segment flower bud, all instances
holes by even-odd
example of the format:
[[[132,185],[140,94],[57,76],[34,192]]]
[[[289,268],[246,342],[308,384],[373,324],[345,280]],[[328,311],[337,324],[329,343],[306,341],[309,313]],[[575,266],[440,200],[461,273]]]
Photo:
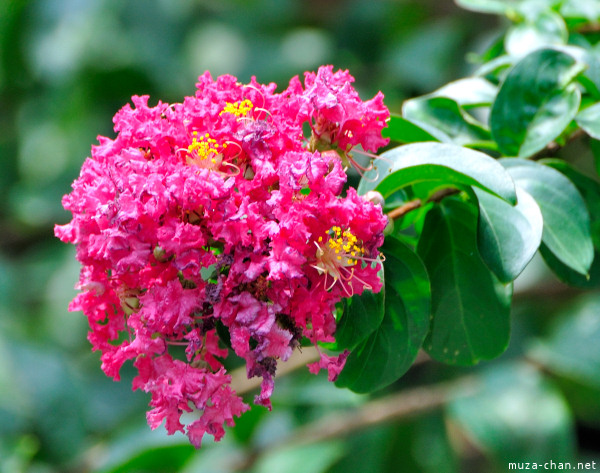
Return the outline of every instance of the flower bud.
[[[377,191],[367,191],[369,192],[365,193],[363,197],[368,201],[372,202],[372,203],[381,205],[382,207],[385,205],[385,201],[382,195],[382,194]]]
[[[166,251],[159,246],[158,245],[154,248],[153,252],[153,255],[155,259],[159,262],[163,263],[167,261],[168,261],[167,254],[166,256]]]
[[[384,236],[386,236],[392,234],[394,230],[394,220],[390,218],[388,218],[388,222],[386,226],[383,231]]]

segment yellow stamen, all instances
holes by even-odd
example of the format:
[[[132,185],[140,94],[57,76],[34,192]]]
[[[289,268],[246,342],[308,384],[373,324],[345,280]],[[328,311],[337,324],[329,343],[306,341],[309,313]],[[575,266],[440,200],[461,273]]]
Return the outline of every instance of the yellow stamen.
[[[343,230],[338,226],[334,226],[323,236],[318,237],[315,242],[316,248],[316,262],[312,267],[325,277],[324,283],[328,291],[337,283],[341,284],[346,294],[350,297],[353,291],[352,285],[347,282],[355,277],[355,267],[360,261],[364,261],[364,256],[365,251],[361,241],[348,229]],[[359,279],[360,283],[367,288],[371,288],[367,283]],[[330,284],[327,283],[328,276],[334,281]]]
[[[250,100],[246,99],[240,102],[233,102],[235,103],[226,102],[224,109],[220,112],[220,116],[226,113],[232,114],[238,117],[243,116],[245,117],[254,107],[253,103]]]
[[[219,145],[215,139],[211,138],[207,132],[203,137],[198,138],[198,132],[194,130],[192,142],[188,147],[189,153],[195,158],[202,160],[210,159],[214,163],[216,157],[224,146]]]

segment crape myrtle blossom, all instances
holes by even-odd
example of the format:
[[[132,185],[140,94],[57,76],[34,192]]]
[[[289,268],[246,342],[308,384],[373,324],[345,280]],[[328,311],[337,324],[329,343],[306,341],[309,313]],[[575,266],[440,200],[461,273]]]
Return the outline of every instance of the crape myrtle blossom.
[[[132,387],[152,394],[147,421],[153,429],[164,423],[168,433],[183,432],[197,448],[206,432],[218,439],[249,406],[234,392],[223,360],[233,353],[245,360],[248,377],[262,377],[261,391],[253,401],[270,409],[277,362],[287,360],[304,339],[314,344],[335,341],[335,305],[343,298],[381,289],[379,251],[386,222],[380,205],[360,197],[352,187],[343,195],[347,175],[338,149],[349,150],[355,146],[375,152],[385,142],[380,133],[389,115],[379,94],[369,102],[360,101],[348,73],[323,66],[317,73],[306,73],[305,88],[296,77],[284,92],[275,94],[275,84],[240,83],[231,75],[212,79],[208,72],[200,76],[195,96],[185,98],[182,103],[148,105],[148,96],[135,97],[114,116],[116,138],[100,137],[62,205],[74,215],[71,222],[54,228],[59,239],[77,245],[77,257],[82,265],[77,294],[69,309],[84,312],[90,324],[89,341],[101,354],[103,372],[118,381],[121,366],[130,359],[138,371]],[[333,382],[342,369],[349,352],[323,356],[309,368],[313,373],[325,368]],[[184,425],[181,415],[193,411],[196,419]],[[304,138],[303,125],[308,122],[313,134]]]
[[[389,141],[381,136],[381,132],[390,113],[383,103],[383,95],[380,91],[373,99],[363,102],[352,85],[354,78],[346,71],[333,72],[333,66],[320,67],[317,73],[305,72],[305,89],[302,94],[302,99],[299,113],[302,118],[309,122],[312,130],[310,148],[322,150],[334,149],[339,153],[346,165],[351,164],[361,170],[366,170],[352,159],[351,151],[359,144],[365,152],[375,152]],[[293,86],[302,88],[298,81],[292,80]]]

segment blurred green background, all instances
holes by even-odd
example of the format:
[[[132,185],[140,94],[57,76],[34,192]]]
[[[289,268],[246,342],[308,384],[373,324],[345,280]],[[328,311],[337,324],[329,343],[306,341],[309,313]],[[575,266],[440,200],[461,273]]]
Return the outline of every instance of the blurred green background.
[[[515,306],[513,338],[508,352],[499,360],[476,369],[449,368],[426,360],[384,392],[364,397],[339,389],[303,370],[277,380],[272,413],[255,407],[219,445],[206,440],[203,449],[196,453],[183,436],[167,437],[162,428],[151,433],[144,420],[149,396],[131,390],[132,370],[124,369],[122,382],[116,384],[100,372],[99,354],[92,354],[86,338],[87,324],[82,314],[66,312],[79,271],[74,249],[53,238],[53,225],[71,219],[60,205],[97,135],[113,136],[111,116],[135,94],[150,94],[152,101],[176,102],[194,93],[195,78],[208,68],[214,76],[229,72],[245,83],[254,74],[260,82],[276,82],[282,91],[291,77],[324,64],[349,69],[364,100],[383,89],[388,107],[398,114],[403,99],[426,93],[471,71],[466,53],[482,51],[502,30],[496,18],[459,10],[451,0],[43,0],[33,1],[1,0],[0,5],[0,250],[0,472],[179,472],[208,471],[397,472],[505,471],[506,463],[535,454],[565,458],[600,458],[597,447],[588,439],[599,430],[598,372],[576,372],[569,360],[575,345],[591,370],[600,367],[598,347],[586,350],[577,334],[590,337],[600,332],[595,316],[600,310],[597,298],[549,282],[543,268],[535,265],[523,282]],[[376,398],[389,399],[424,384],[436,395],[446,379],[455,389],[425,413],[368,427],[316,443],[289,442],[278,449],[269,448],[275,441],[290,437],[297,429],[340,412],[350,418]],[[476,398],[461,398],[463,376],[478,375]],[[565,375],[541,376],[539,365],[561,366]]]

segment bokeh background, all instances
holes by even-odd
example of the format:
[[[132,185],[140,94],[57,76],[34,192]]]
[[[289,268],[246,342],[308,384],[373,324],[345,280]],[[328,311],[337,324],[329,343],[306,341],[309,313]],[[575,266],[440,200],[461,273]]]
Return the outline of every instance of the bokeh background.
[[[449,368],[426,360],[384,392],[365,397],[338,389],[303,369],[278,380],[270,415],[259,407],[246,414],[219,445],[206,440],[203,449],[196,453],[183,436],[167,437],[162,428],[151,433],[144,420],[149,396],[131,390],[132,372],[124,369],[122,382],[116,384],[101,373],[98,354],[92,354],[86,338],[87,325],[83,315],[66,311],[79,270],[73,249],[53,238],[53,225],[71,219],[60,203],[98,135],[113,136],[111,116],[135,94],[150,94],[151,101],[177,102],[194,93],[195,78],[207,69],[215,76],[229,72],[245,83],[254,74],[260,82],[276,82],[282,91],[291,77],[325,64],[349,69],[364,100],[383,89],[389,109],[399,114],[403,99],[429,92],[450,81],[467,75],[474,67],[471,60],[497,37],[503,25],[496,18],[460,10],[451,0],[1,0],[0,5],[0,311],[0,472],[191,472],[195,471],[422,472],[486,471],[490,465],[517,460],[525,442],[541,438],[535,448],[570,457],[595,458],[600,456],[590,437],[597,432],[597,389],[566,386],[584,398],[578,405],[584,412],[573,421],[573,403],[554,385],[548,386],[530,365],[505,365],[523,357],[525,342],[542,331],[555,314],[581,295],[562,286],[538,287],[544,270],[535,270],[517,302],[512,347],[489,375],[489,396],[466,404],[443,399],[425,412],[363,428],[316,443],[289,443],[275,450],[269,446],[304,427],[341,411],[349,417],[378,398],[384,399],[422,385],[435,386],[471,375],[479,369]],[[496,452],[477,441],[478,416],[498,410],[483,428],[514,441]],[[600,307],[595,298],[586,295],[582,311]]]

